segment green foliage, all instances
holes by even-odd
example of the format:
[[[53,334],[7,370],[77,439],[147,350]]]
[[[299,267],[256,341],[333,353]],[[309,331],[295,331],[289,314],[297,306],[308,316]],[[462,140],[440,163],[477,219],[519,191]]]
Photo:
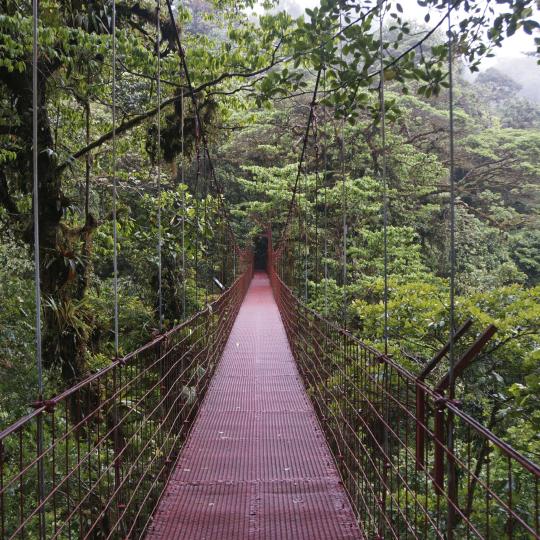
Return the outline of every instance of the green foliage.
[[[460,355],[489,323],[498,326],[496,337],[460,380],[458,390],[468,412],[532,457],[537,447],[537,417],[534,412],[540,323],[538,305],[536,254],[537,222],[534,206],[538,184],[539,157],[536,130],[503,127],[497,118],[474,114],[481,90],[461,81],[455,91],[460,99],[456,114],[457,136],[457,279],[456,320],[473,319],[473,328],[455,353]],[[325,101],[317,109],[317,132],[311,135],[293,210],[283,272],[301,298],[307,293],[308,305],[328,317],[342,323],[368,343],[383,349],[384,311],[384,259],[380,141],[377,123],[367,105],[375,101],[367,97],[365,110],[358,108],[356,121],[344,126],[345,146],[342,160],[340,149],[340,123],[333,118],[334,108]],[[395,359],[415,373],[444,345],[449,334],[449,258],[447,140],[443,134],[447,127],[446,99],[429,99],[410,96],[400,97],[389,89],[388,98],[396,102],[397,116],[387,132],[387,178],[388,218],[387,245],[389,345]],[[235,148],[236,156],[228,161],[240,189],[234,216],[251,224],[252,235],[257,235],[270,222],[274,228],[274,242],[278,242],[288,213],[288,204],[297,174],[296,155],[289,152],[291,142],[280,123],[295,121],[297,112],[282,108],[259,114],[250,126],[227,143],[227,150]],[[347,225],[347,254],[346,285],[343,280],[343,214]],[[518,445],[513,424],[516,420],[528,435]],[[443,376],[448,367],[444,362],[431,379],[431,385]],[[289,166],[275,166],[279,160]]]
[[[2,301],[0,312],[0,410],[3,425],[7,425],[26,412],[27,404],[36,398],[37,379],[33,360],[35,347],[34,342],[34,289],[32,283],[33,268],[21,246],[6,238],[0,245],[0,297]]]
[[[540,281],[540,232],[537,228],[531,230],[521,230],[514,234],[511,239],[512,256],[518,267],[523,273],[527,275],[527,279],[530,284],[535,285]]]
[[[113,315],[112,169],[117,183],[120,327],[120,354],[135,349],[158,331],[158,235],[161,239],[164,324],[167,328],[198,311],[219,294],[212,278],[230,286],[238,268],[237,254],[231,252],[222,197],[240,242],[247,248],[269,225],[278,243],[288,222],[285,272],[297,294],[306,296],[309,305],[377,347],[384,346],[384,271],[387,267],[390,351],[408,369],[417,370],[446,342],[449,331],[448,145],[446,3],[423,1],[433,33],[407,20],[400,4],[385,2],[375,5],[325,0],[296,19],[267,1],[260,16],[253,13],[254,1],[185,2],[178,6],[177,18],[194,92],[193,101],[166,9],[161,16],[161,137],[158,141],[154,2],[117,2],[117,136],[112,162],[110,2],[76,4],[59,0],[40,1],[40,173],[43,300],[47,356],[62,360],[46,369],[47,396],[78,379],[107,365],[114,354]],[[459,354],[488,323],[498,326],[497,336],[460,381],[458,391],[468,411],[529,456],[539,456],[539,319],[540,235],[537,214],[540,140],[538,108],[515,97],[516,85],[501,73],[486,72],[473,84],[460,79],[457,69],[455,94],[457,227],[457,321],[473,317],[473,329],[457,350]],[[32,41],[31,3],[0,0],[0,298],[0,417],[5,424],[24,413],[35,395],[32,228],[30,81]],[[453,32],[460,58],[474,71],[507,34],[535,31],[531,0],[498,2],[497,13],[484,12],[485,2],[465,1]],[[385,262],[383,219],[382,141],[380,131],[378,15],[383,8],[385,19],[382,48],[385,67],[387,239]],[[303,168],[297,163],[317,72],[321,77]],[[214,161],[215,179],[211,179],[195,117],[196,106]],[[161,197],[157,197],[157,162],[161,167]],[[432,384],[448,368],[444,364],[433,376]],[[183,389],[187,401],[193,398],[191,387]]]

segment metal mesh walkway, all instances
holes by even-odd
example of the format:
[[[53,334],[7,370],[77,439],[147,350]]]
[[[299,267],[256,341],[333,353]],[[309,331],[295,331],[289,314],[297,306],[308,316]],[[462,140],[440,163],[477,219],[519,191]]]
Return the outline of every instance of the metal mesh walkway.
[[[256,273],[240,311],[219,365],[192,431],[158,509],[147,537],[151,539],[306,539],[357,539],[362,537],[314,412],[299,377],[280,316],[266,274]]]

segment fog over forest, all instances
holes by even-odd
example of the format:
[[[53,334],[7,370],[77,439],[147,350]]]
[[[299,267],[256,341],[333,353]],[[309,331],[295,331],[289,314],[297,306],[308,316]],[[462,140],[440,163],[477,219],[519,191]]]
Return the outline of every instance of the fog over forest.
[[[493,67],[512,79],[521,86],[519,94],[527,99],[540,103],[540,73],[535,58],[528,56],[521,55],[514,57],[505,57],[497,60]]]
[[[540,71],[537,67],[536,60],[532,54],[533,40],[531,36],[520,34],[504,43],[502,47],[495,51],[495,58],[485,60],[483,71],[492,68],[502,72],[520,85],[519,95],[529,100],[540,103]],[[307,9],[319,5],[318,0],[281,0],[280,8],[285,10],[294,17],[299,17]],[[413,15],[412,19],[423,20],[423,9],[416,5],[416,0],[405,0],[401,2],[406,6],[405,13]],[[475,80],[476,76],[470,74],[470,80]],[[467,73],[464,73],[465,78],[469,78]]]

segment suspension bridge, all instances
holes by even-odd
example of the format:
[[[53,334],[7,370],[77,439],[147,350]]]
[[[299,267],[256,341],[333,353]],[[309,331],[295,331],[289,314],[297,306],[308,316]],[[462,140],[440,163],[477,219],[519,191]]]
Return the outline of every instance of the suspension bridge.
[[[253,272],[252,255],[241,254],[242,273],[221,297],[200,313],[59,395],[34,404],[35,410],[0,433],[0,530],[3,538],[303,538],[307,539],[388,538],[493,538],[492,532],[504,530],[507,538],[539,538],[538,504],[540,469],[462,410],[459,403],[446,397],[446,378],[434,389],[423,382],[430,365],[418,377],[303,304],[279,276],[290,263],[273,252],[270,243],[267,272]],[[471,360],[485,334],[462,357],[460,366]],[[446,353],[448,345],[434,358],[431,367]],[[454,434],[453,446],[448,443],[448,429]]]
[[[19,538],[278,539],[451,539],[504,537],[518,539],[540,538],[539,496],[540,468],[467,413],[454,395],[454,384],[497,330],[492,325],[474,339],[472,345],[457,358],[455,344],[470,329],[471,321],[456,325],[451,297],[451,331],[447,343],[419,373],[412,373],[388,355],[386,212],[385,217],[385,350],[376,350],[311,308],[296,294],[309,279],[296,275],[298,253],[293,245],[292,222],[298,212],[296,197],[306,151],[314,124],[321,70],[317,76],[287,219],[278,243],[274,246],[270,224],[257,254],[238,248],[200,117],[196,113],[197,163],[202,155],[209,180],[207,186],[218,198],[223,225],[222,294],[186,320],[170,329],[163,328],[163,294],[159,269],[159,333],[142,347],[81,380],[57,396],[43,396],[40,343],[40,270],[37,64],[39,43],[37,4],[34,0],[34,191],[37,361],[41,384],[33,410],[0,432],[0,537],[6,539]],[[115,348],[118,354],[119,321],[116,209],[114,205]],[[190,99],[195,99],[185,53],[177,31],[176,38]],[[113,155],[115,150],[115,14],[113,1]],[[384,64],[381,44],[380,100],[384,119]],[[450,369],[439,381],[429,382],[446,358]],[[451,164],[451,230],[453,239],[454,176]],[[450,91],[450,142],[453,138],[453,99]],[[386,165],[381,172],[386,207]],[[113,201],[116,206],[117,187],[114,169]],[[160,103],[158,54],[158,135]],[[381,121],[381,139],[385,141],[385,121]],[[171,4],[167,1],[169,15],[175,23]],[[161,265],[161,235],[157,251]],[[157,36],[160,19],[157,1]],[[450,256],[455,265],[454,244]]]

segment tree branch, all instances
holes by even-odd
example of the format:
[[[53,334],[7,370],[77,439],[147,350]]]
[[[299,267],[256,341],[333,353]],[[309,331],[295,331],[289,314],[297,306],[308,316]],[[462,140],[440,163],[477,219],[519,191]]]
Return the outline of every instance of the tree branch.
[[[149,80],[153,82],[157,82],[157,77],[134,71],[127,67],[126,64],[119,59],[117,59],[118,64],[121,66],[124,71],[138,78],[141,78]],[[161,78],[160,81],[162,84],[166,84],[172,86],[176,88],[182,88],[182,85],[173,82],[166,79]]]
[[[56,170],[57,173],[62,173],[73,161],[85,156],[88,153],[94,149],[99,147],[110,140],[112,141],[113,131],[111,130],[94,141],[71,155],[68,160],[59,165]],[[116,126],[116,135],[120,135],[139,125],[145,120],[155,115],[158,111],[158,107],[156,107],[121,123],[117,128]],[[182,96],[175,96],[161,103],[161,108],[168,106],[180,100]]]
[[[270,62],[264,67],[254,71],[248,72],[249,71],[239,72],[225,72],[215,79],[202,84],[199,86],[193,89],[193,93],[198,93],[210,86],[214,86],[226,79],[231,78],[249,78],[260,75],[266,72],[277,65],[289,59],[285,57],[277,59],[277,53],[282,44],[282,39],[280,39],[273,51]]]

